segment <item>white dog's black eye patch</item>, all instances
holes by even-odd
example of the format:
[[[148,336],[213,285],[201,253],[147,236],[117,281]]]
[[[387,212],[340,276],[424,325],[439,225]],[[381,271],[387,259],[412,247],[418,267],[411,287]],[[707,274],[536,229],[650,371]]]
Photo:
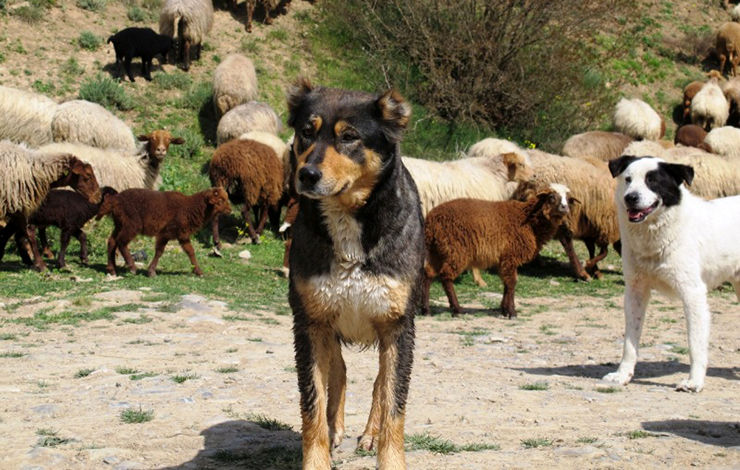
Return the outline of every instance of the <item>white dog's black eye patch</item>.
[[[657,169],[649,171],[645,174],[645,183],[648,188],[660,197],[664,206],[669,207],[680,203],[681,199],[680,184],[684,182],[688,184],[693,180],[693,168],[683,165],[660,162]]]

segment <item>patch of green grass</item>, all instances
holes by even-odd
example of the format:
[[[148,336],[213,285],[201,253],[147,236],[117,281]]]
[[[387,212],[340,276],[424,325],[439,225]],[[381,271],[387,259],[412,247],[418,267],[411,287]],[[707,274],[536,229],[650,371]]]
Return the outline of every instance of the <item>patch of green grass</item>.
[[[73,439],[59,437],[57,431],[52,430],[47,428],[42,428],[35,431],[39,438],[36,445],[38,447],[54,447],[68,443],[74,441]]]
[[[598,439],[594,437],[582,437],[576,440],[577,443],[588,444],[592,444],[598,441]]]
[[[81,32],[78,38],[77,42],[80,47],[87,50],[94,51],[100,47],[102,43],[102,39],[93,33],[87,30]]]
[[[142,373],[137,373],[129,375],[130,380],[135,381],[141,380],[145,378],[148,378],[157,376],[159,374],[152,372],[144,372]]]
[[[606,387],[597,387],[595,390],[599,393],[611,394],[612,393],[618,393],[623,391],[622,387],[608,386]]]
[[[77,7],[86,10],[94,12],[100,12],[104,10],[107,4],[107,0],[77,0],[76,3]]]
[[[260,414],[251,414],[246,417],[247,420],[252,422],[262,428],[271,431],[288,431],[292,430],[292,426],[286,424],[274,419],[269,418],[264,415]]]
[[[139,372],[140,371],[134,368],[124,367],[116,367],[116,372],[123,375],[128,375],[135,374]]]
[[[185,382],[185,381],[198,378],[199,377],[195,374],[186,374],[182,375],[176,375],[171,377],[172,380],[176,383],[180,384]]]
[[[99,320],[110,320],[114,318],[113,313],[117,311],[124,311],[140,307],[138,304],[124,304],[126,305],[104,307],[90,311],[66,311],[56,314],[48,313],[48,310],[41,309],[35,313],[33,317],[23,317],[10,320],[13,322],[35,327],[42,330],[51,324],[63,324],[76,325],[81,321],[87,322]]]
[[[185,91],[192,85],[192,79],[190,75],[180,70],[176,70],[172,72],[156,74],[153,77],[153,81],[155,85],[163,90],[171,90],[175,89]]]
[[[672,353],[685,355],[689,353],[689,349],[688,348],[683,346],[679,346],[674,344],[675,345],[671,345],[671,349],[669,351]]]
[[[126,323],[138,324],[142,324],[149,323],[153,321],[153,318],[149,316],[142,314],[137,318],[127,318],[122,321]]]
[[[557,326],[555,325],[544,324],[539,327],[539,331],[546,335],[554,335],[558,333],[554,331],[553,332],[553,328],[557,328]]]
[[[79,98],[97,103],[105,107],[110,110],[117,109],[123,111],[133,109],[133,100],[119,83],[111,77],[99,73],[93,78],[88,78],[80,85],[79,94]]]
[[[127,10],[127,16],[130,21],[137,22],[143,22],[148,19],[149,15],[146,11],[139,7],[134,5]]]
[[[24,353],[16,352],[2,352],[4,353],[0,353],[0,358],[19,358],[25,356],[25,354]]]
[[[84,368],[79,370],[75,373],[74,378],[83,378],[88,376],[93,372],[96,370],[93,368]]]
[[[656,437],[656,435],[652,433],[641,430],[637,430],[629,432],[626,435],[630,440],[647,438],[650,437]]]
[[[17,335],[8,333],[3,333],[5,334],[0,334],[0,340],[6,341],[15,340],[17,339]]]
[[[540,381],[536,382],[519,386],[519,390],[536,391],[543,391],[549,389],[549,383],[546,381]]]
[[[18,17],[20,20],[30,24],[34,24],[40,22],[45,16],[45,9],[31,5],[24,5],[14,9],[11,12],[12,15]]]
[[[405,436],[406,447],[410,450],[425,450],[436,453],[445,454],[449,454],[459,452],[459,448],[452,442],[427,433],[415,434]]]
[[[552,445],[552,441],[548,439],[544,438],[532,438],[528,439],[524,439],[520,441],[523,447],[528,449],[532,448],[547,447]]]
[[[238,367],[232,366],[226,366],[228,367],[224,367],[216,369],[215,371],[219,373],[226,374],[231,373],[235,373],[239,371]]]
[[[152,420],[154,416],[154,410],[149,410],[145,411],[140,408],[138,410],[132,409],[126,409],[120,412],[120,417],[121,421],[128,424],[141,423],[147,422]]]
[[[247,452],[239,452],[226,449],[219,449],[209,458],[221,464],[237,464],[238,468],[253,469],[296,469],[301,467],[302,457],[302,453],[300,445],[300,441],[296,441],[294,446],[265,447]]]

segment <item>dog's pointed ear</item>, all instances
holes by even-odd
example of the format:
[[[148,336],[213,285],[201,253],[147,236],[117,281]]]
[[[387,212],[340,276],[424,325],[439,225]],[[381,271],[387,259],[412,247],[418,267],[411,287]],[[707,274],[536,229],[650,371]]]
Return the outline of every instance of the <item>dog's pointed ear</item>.
[[[620,174],[633,162],[640,158],[638,157],[626,155],[609,161],[608,165],[610,172],[613,177],[616,177]]]
[[[297,112],[305,100],[306,96],[315,88],[306,77],[300,77],[290,88],[287,93],[287,102],[289,114],[288,125],[292,127],[294,126]]]
[[[694,171],[693,167],[686,165],[681,164],[665,163],[661,163],[665,169],[678,184],[685,182],[689,187],[693,181],[694,175]]]
[[[391,89],[380,96],[376,102],[382,120],[384,124],[383,128],[387,138],[393,142],[398,142],[400,139],[400,133],[408,124],[411,113],[411,105],[396,91]]]

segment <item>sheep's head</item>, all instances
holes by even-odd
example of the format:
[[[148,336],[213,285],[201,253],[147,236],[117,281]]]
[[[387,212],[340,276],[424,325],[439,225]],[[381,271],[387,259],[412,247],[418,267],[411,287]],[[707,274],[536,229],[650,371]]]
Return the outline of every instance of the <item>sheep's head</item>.
[[[227,214],[231,212],[231,207],[229,202],[228,195],[223,187],[214,187],[206,191],[206,198],[207,204],[213,208],[212,212],[214,215],[219,214]]]
[[[99,186],[91,165],[80,160],[76,157],[72,155],[68,155],[68,167],[60,178],[51,185],[51,187],[69,186],[86,198],[89,202],[97,204],[101,199],[101,194]]]
[[[570,189],[566,186],[561,184],[551,183],[548,188],[537,192],[535,196],[536,202],[532,214],[542,213],[543,216],[554,223],[558,223],[569,213],[572,206],[581,202],[577,199],[569,195]]]
[[[523,182],[530,180],[534,173],[531,166],[524,156],[518,153],[510,152],[502,155],[503,162],[507,170],[507,175],[508,181]]]
[[[156,130],[144,135],[139,135],[138,140],[142,142],[147,142],[146,149],[148,156],[160,162],[164,159],[167,154],[170,145],[173,144],[177,145],[182,144],[186,141],[180,137],[173,137],[169,131],[163,130]]]

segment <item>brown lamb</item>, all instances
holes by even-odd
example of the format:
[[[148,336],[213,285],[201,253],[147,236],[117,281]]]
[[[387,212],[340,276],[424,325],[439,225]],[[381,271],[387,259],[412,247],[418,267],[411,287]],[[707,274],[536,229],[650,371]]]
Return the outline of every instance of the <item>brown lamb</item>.
[[[199,276],[203,274],[196,260],[194,251],[189,237],[216,215],[229,212],[230,208],[227,195],[223,188],[213,188],[188,196],[176,191],[161,192],[147,189],[138,188],[124,190],[119,194],[106,197],[97,216],[97,220],[110,213],[114,222],[114,229],[107,242],[108,262],[106,270],[110,274],[115,275],[115,249],[120,251],[131,273],[136,273],[136,268],[127,245],[139,234],[155,237],[155,254],[148,268],[148,274],[151,278],[156,275],[156,267],[168,241],[176,239],[189,257],[195,274]]]
[[[429,315],[429,289],[432,279],[439,276],[448,299],[454,316],[462,312],[456,296],[453,282],[461,273],[470,268],[486,269],[496,267],[504,285],[504,291],[501,306],[502,314],[510,318],[516,316],[514,296],[518,267],[534,258],[544,244],[554,236],[564,217],[569,211],[568,203],[554,189],[547,189],[526,202],[512,200],[495,202],[472,199],[457,199],[435,207],[427,216],[425,227],[425,237],[428,258],[425,267],[426,274],[422,312]]]
[[[250,139],[234,139],[219,146],[215,151],[209,167],[209,175],[212,186],[224,188],[233,204],[244,204],[242,212],[250,238],[257,245],[268,215],[271,214],[271,223],[276,230],[279,222],[280,203],[283,192],[283,167],[281,159],[270,146]],[[212,222],[213,242],[216,248],[221,248],[218,224],[218,217],[214,217]],[[249,223],[249,208],[254,208],[256,225]]]
[[[46,226],[59,226],[61,233],[60,240],[60,249],[58,253],[58,268],[66,267],[65,256],[67,248],[72,236],[78,239],[80,246],[80,259],[83,264],[88,264],[88,250],[86,234],[82,229],[85,224],[97,214],[103,201],[96,203],[91,202],[83,196],[75,192],[63,189],[55,189],[50,191],[42,204],[29,220],[30,231],[37,226],[42,253],[49,258],[53,257],[46,235]],[[107,186],[100,189],[102,197],[118,193],[115,189]]]
[[[704,140],[708,133],[700,126],[693,124],[687,124],[678,128],[674,139],[674,143],[686,146],[698,148],[706,151],[712,153],[711,146],[704,142]]]
[[[682,121],[685,123],[691,123],[691,103],[694,97],[704,85],[704,82],[698,81],[694,81],[685,86],[683,93],[683,106]]]

